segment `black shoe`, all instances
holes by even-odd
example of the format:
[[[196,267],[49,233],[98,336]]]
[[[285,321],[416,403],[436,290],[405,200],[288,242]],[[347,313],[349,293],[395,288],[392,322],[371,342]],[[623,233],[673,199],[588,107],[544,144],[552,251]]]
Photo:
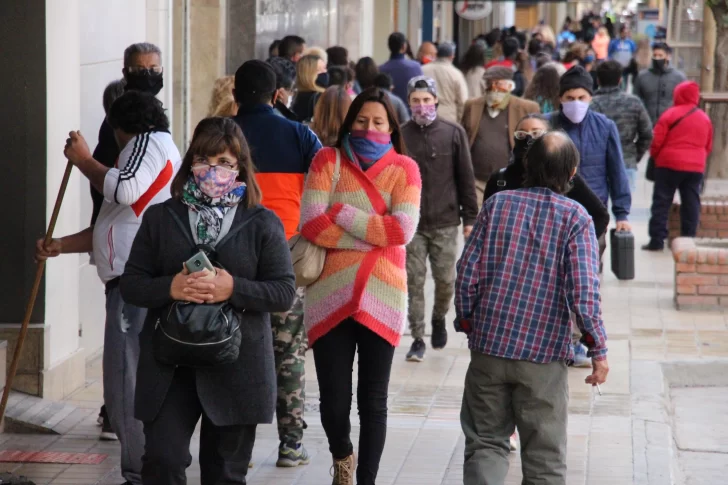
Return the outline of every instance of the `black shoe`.
[[[103,415],[103,419],[102,429],[100,434],[99,439],[103,441],[118,441],[118,437],[113,430],[109,419],[107,414]]]
[[[642,246],[641,249],[645,251],[658,252],[660,252],[664,250],[664,243],[660,244],[661,243],[656,243],[653,241],[649,241],[651,242],[647,244]]]
[[[406,360],[412,362],[422,362],[425,356],[426,346],[425,342],[421,339],[417,338],[413,342],[409,351],[406,356]]]
[[[442,349],[446,346],[447,342],[447,336],[446,323],[444,319],[442,320],[432,321],[432,329],[431,344],[434,350],[438,350]]]

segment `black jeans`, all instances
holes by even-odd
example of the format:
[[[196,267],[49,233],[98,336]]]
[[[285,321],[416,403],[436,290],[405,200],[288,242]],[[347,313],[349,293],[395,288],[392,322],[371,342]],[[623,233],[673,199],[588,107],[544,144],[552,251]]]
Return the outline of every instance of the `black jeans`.
[[[197,395],[194,369],[177,368],[164,402],[155,420],[143,423],[146,441],[142,467],[142,484],[147,485],[187,485],[186,472],[192,459],[189,449],[190,442],[197,423],[202,415],[202,421],[199,458],[201,471],[201,485],[245,485],[247,472],[255,439],[256,425],[216,426],[205,415]]]
[[[374,485],[386,438],[387,416],[387,396],[394,349],[387,341],[353,319],[346,319],[312,345],[319,386],[321,420],[328,439],[330,450],[334,458],[341,459],[353,454],[353,446],[350,437],[351,426],[350,419],[353,386],[352,381],[353,362],[358,347],[358,381],[357,396],[360,426],[358,465],[356,475],[358,485]]]
[[[667,225],[669,211],[672,204],[676,190],[680,192],[681,206],[680,210],[681,226],[681,236],[690,237],[695,237],[699,223],[701,203],[700,198],[700,191],[703,178],[703,173],[678,171],[665,168],[656,168],[649,231],[651,243],[660,246],[668,236],[668,229]]]

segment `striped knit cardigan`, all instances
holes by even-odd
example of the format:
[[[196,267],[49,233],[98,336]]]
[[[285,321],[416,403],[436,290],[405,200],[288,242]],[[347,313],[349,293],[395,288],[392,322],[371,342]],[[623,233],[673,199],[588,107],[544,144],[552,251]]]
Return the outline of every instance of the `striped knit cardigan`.
[[[369,328],[394,346],[398,345],[405,327],[408,301],[405,246],[414,236],[419,220],[421,181],[418,165],[410,158],[396,153],[394,148],[365,172],[342,152],[340,178],[329,208],[329,196],[335,167],[336,155],[334,148],[321,149],[312,162],[306,181],[301,208],[301,235],[327,251],[325,265],[320,279],[305,290],[304,319],[310,345],[347,318],[352,318]]]

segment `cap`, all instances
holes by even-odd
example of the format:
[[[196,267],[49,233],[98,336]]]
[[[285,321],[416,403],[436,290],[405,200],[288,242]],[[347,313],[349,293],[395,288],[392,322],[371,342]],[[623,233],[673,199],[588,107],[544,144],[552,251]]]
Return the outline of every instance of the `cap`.
[[[511,67],[501,66],[493,66],[485,70],[483,78],[486,81],[509,80],[513,80],[514,75],[514,71]]]
[[[567,91],[574,89],[582,88],[589,92],[589,94],[593,94],[594,82],[590,74],[581,66],[578,65],[571,68],[562,75],[560,79],[560,85],[559,96],[561,96]]]
[[[411,79],[410,80],[407,87],[407,93],[408,99],[412,92],[428,92],[437,98],[437,91],[435,81],[431,78],[424,76],[418,76]]]

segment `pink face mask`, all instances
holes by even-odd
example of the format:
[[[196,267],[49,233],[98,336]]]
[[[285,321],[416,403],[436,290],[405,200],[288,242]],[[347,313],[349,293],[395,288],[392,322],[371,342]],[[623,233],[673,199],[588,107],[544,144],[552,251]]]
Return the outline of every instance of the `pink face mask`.
[[[219,166],[200,165],[192,167],[192,171],[195,182],[202,192],[209,197],[214,198],[218,198],[225,195],[235,188],[239,171]]]
[[[437,106],[434,104],[430,105],[415,105],[411,107],[412,111],[412,115],[415,122],[419,125],[423,126],[427,126],[431,124],[436,118],[437,114]]]

